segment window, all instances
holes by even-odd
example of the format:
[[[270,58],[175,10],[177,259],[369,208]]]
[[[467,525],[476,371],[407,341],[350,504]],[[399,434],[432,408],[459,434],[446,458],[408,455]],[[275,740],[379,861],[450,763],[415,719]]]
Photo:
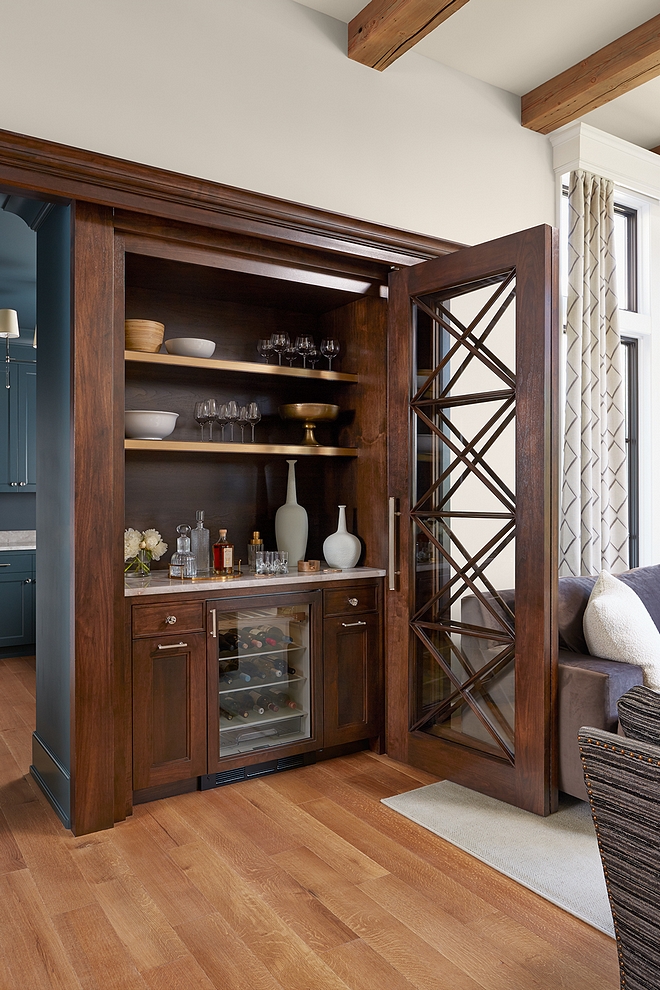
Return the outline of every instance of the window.
[[[615,249],[617,276],[617,290],[619,307],[622,311],[638,312],[637,243],[637,210],[620,204],[615,204]]]
[[[637,338],[621,337],[624,365],[625,409],[625,436],[627,455],[628,485],[629,568],[639,567],[639,458],[638,343]]]

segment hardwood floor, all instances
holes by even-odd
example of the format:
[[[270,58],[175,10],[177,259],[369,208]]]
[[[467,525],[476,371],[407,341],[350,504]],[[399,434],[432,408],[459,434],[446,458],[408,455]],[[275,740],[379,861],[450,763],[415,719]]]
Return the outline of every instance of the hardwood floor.
[[[362,753],[273,776],[139,806],[132,818],[111,830],[75,838],[65,831],[27,772],[34,710],[34,672],[30,659],[0,660],[0,990],[340,990],[579,990],[615,990],[619,985],[614,941],[381,805],[380,798],[431,782],[434,778],[373,754]]]

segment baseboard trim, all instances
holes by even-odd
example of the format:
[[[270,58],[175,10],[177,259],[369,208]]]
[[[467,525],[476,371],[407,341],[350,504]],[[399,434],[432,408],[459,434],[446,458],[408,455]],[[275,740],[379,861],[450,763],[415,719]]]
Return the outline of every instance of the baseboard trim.
[[[67,829],[71,829],[70,804],[70,776],[69,772],[52,753],[35,731],[32,737],[32,754],[33,762],[30,767],[30,773],[49,801],[57,814]]]

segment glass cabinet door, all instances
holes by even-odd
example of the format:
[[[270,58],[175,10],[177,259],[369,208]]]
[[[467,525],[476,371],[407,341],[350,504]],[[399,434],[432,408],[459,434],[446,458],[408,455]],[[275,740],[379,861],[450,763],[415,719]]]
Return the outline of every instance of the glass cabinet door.
[[[217,720],[214,711],[211,724],[218,727],[213,752],[218,752],[219,758],[236,757],[290,744],[310,743],[314,734],[314,686],[313,605],[311,601],[290,600],[290,596],[279,596],[279,601],[270,598],[271,604],[256,604],[247,600],[243,608],[228,607],[228,602],[211,602],[209,648],[212,652],[212,668],[217,698]]]

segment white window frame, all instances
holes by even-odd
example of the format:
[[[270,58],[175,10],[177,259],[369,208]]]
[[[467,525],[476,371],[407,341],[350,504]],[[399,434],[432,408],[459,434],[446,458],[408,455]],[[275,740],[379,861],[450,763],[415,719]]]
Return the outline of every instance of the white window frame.
[[[639,439],[639,566],[660,562],[660,514],[653,511],[654,504],[660,504],[660,277],[651,278],[654,271],[660,273],[660,156],[579,122],[565,126],[549,136],[554,149],[554,166],[556,177],[556,215],[561,237],[568,237],[562,222],[562,186],[567,184],[570,171],[581,169],[612,179],[615,185],[615,202],[637,210],[637,248],[638,312],[619,310],[620,333],[638,340]],[[565,283],[565,255],[560,251],[560,285]],[[562,293],[561,303],[562,327],[565,323],[566,300]]]

